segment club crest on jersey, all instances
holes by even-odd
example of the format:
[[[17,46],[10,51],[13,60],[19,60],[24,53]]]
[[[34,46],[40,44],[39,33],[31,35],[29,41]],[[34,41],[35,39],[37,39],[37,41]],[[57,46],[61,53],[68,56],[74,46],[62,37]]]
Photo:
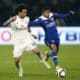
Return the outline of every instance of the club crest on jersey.
[[[46,20],[45,23],[48,23]]]
[[[55,25],[55,22],[52,22],[46,25],[47,28],[52,27]]]

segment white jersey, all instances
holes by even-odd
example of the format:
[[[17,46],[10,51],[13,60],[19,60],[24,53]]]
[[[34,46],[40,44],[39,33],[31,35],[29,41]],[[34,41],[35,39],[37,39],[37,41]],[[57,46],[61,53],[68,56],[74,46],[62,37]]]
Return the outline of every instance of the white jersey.
[[[12,27],[12,37],[14,45],[13,56],[14,57],[18,57],[23,55],[21,54],[25,51],[31,51],[35,48],[37,47],[34,42],[33,39],[32,35],[29,33],[27,28],[28,28],[29,21],[29,17],[26,16],[24,19],[22,19],[18,16],[16,16],[16,20],[12,22],[11,22],[10,26]]]
[[[28,31],[27,29],[29,22],[29,17],[25,16],[27,17],[23,18],[23,19],[18,16],[16,16],[16,20],[9,25],[12,27],[12,37],[14,44],[16,44],[20,42],[24,42],[24,39],[26,41],[28,37],[32,38],[32,37]]]

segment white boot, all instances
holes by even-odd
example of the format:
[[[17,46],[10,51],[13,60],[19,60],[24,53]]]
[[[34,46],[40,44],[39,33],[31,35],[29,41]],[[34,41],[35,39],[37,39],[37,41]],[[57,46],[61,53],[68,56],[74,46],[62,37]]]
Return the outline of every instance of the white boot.
[[[49,70],[51,67],[45,60],[41,60],[40,62],[45,65]]]

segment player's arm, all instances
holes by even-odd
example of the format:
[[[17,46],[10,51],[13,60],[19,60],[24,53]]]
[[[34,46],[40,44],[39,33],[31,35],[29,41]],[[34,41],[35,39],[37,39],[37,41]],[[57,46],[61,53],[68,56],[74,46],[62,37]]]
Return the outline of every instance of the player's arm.
[[[30,28],[28,28],[28,32],[31,34],[34,39],[37,39],[37,36],[33,34]]]
[[[33,34],[30,27],[38,23],[34,21],[36,20],[32,21],[31,21],[28,26],[28,31],[32,36],[34,39],[37,39],[37,36]]]
[[[16,20],[16,16],[10,18],[2,24],[4,25],[2,26],[7,26],[12,22]]]
[[[54,15],[54,18],[64,18],[71,15],[75,14],[74,11],[70,11],[69,13],[61,14],[54,13],[53,17]]]
[[[57,26],[65,26],[65,21],[61,18],[56,18],[55,21]]]
[[[41,25],[41,21],[38,17],[38,19],[36,19],[30,22],[28,28],[29,28],[34,25]]]
[[[36,25],[40,25],[41,21],[38,19],[36,19],[34,20],[29,23],[28,30],[34,38],[35,39],[37,39],[37,36],[33,34],[30,28],[31,26]]]

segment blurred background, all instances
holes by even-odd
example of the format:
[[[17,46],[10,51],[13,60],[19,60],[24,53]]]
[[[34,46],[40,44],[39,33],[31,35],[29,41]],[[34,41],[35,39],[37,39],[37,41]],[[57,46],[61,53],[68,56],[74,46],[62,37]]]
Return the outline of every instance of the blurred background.
[[[80,45],[80,0],[0,0],[0,80],[80,80]],[[3,22],[9,18],[9,17],[14,16],[14,13],[13,13],[16,6],[22,3],[23,3],[27,5],[29,10],[28,15],[30,16],[31,20],[33,20],[41,15],[41,9],[46,6],[52,7],[51,8],[53,12],[55,12],[60,13],[58,14],[69,13],[70,11],[74,11],[75,13],[76,14],[67,17],[63,19],[57,19],[56,22],[58,26],[59,27],[57,27],[60,39],[61,47],[60,45],[59,56],[59,62],[61,66],[61,67],[65,68],[68,72],[66,76],[67,77],[61,78],[57,78],[54,66],[53,65],[52,59],[49,59],[48,63],[49,62],[52,68],[49,70],[47,70],[44,66],[40,64],[40,62],[36,56],[33,55],[35,54],[24,54],[22,58],[22,62],[24,71],[24,75],[23,78],[19,78],[17,75],[17,71],[14,65],[14,63],[12,55],[13,49],[12,32],[11,28],[9,27],[2,26]],[[50,50],[47,46],[43,45],[44,43],[44,38],[45,34],[42,28],[36,25],[33,25],[37,27],[32,27],[32,28],[33,33],[37,36],[37,39],[35,40],[37,44],[40,44],[39,47],[41,50],[44,56],[45,51],[50,51]],[[53,34],[52,34],[53,36],[55,35]]]
[[[13,12],[15,7],[19,4],[23,3],[27,5],[28,5],[29,11],[29,16],[31,17],[31,21],[32,20],[38,17],[38,15],[39,17],[41,13],[41,9],[45,6],[47,6],[51,7],[51,8],[54,12],[63,13],[67,13],[72,10],[73,11],[75,11],[75,14],[71,16],[70,16],[67,18],[61,21],[67,26],[80,26],[80,0],[0,0],[0,24],[2,27],[2,23],[10,17],[14,15]]]

